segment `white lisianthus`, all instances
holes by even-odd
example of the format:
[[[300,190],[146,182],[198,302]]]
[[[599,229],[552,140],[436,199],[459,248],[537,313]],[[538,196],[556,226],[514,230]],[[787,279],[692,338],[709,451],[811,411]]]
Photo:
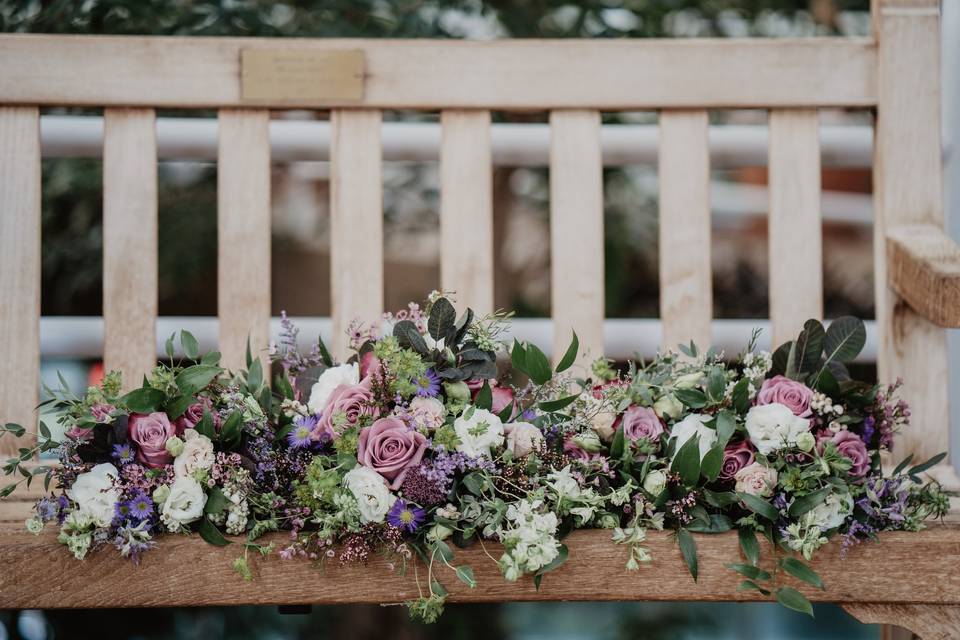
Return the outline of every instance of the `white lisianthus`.
[[[755,462],[738,470],[734,477],[736,483],[735,491],[761,497],[771,496],[778,480],[778,474],[776,470]]]
[[[665,471],[661,470],[655,470],[648,473],[643,482],[643,489],[653,496],[658,496],[663,492],[666,487],[667,481],[667,475]]]
[[[670,437],[676,441],[674,452],[679,451],[685,443],[695,435],[699,435],[699,450],[701,460],[716,443],[717,439],[717,432],[703,423],[712,420],[712,416],[701,414],[690,414],[671,428]]]
[[[320,376],[317,382],[312,386],[309,400],[307,405],[312,414],[320,414],[326,406],[328,400],[333,391],[340,385],[354,385],[359,383],[359,365],[354,363],[327,368]]]
[[[660,419],[674,418],[679,417],[683,411],[683,406],[673,394],[666,394],[656,400],[653,407],[654,411]]]
[[[175,479],[169,487],[169,491],[164,502],[160,506],[160,518],[171,533],[178,531],[185,525],[195,521],[202,517],[207,498],[201,485],[191,476],[183,476]]]
[[[507,433],[506,443],[508,449],[512,451],[515,457],[519,458],[524,457],[538,450],[542,447],[544,440],[544,436],[540,429],[534,425],[526,422],[518,422],[505,425],[504,429]]]
[[[95,466],[88,472],[78,475],[71,488],[67,490],[67,496],[77,504],[80,512],[91,517],[98,527],[108,526],[114,517],[114,506],[120,496],[119,490],[113,486],[118,477],[118,472],[114,465],[109,463],[103,463]]]
[[[382,476],[372,469],[359,464],[343,476],[343,484],[353,495],[356,499],[363,523],[375,522],[379,523],[383,522],[387,513],[397,498],[390,491]]]
[[[486,456],[491,458],[491,448],[503,445],[504,441],[504,427],[498,416],[489,411],[470,406],[454,421],[454,430],[460,441],[455,450],[472,457]]]
[[[195,429],[186,429],[184,433],[184,441],[181,451],[176,457],[174,463],[175,475],[179,477],[191,475],[196,471],[210,469],[215,461],[214,447],[212,441],[206,436],[199,434]]]
[[[504,523],[497,533],[505,548],[505,552],[498,562],[502,573],[507,580],[514,581],[525,573],[534,572],[547,565],[559,555],[560,544],[556,537],[558,522],[556,514],[549,511],[543,512],[541,501],[530,498],[511,503],[508,507]]]
[[[750,408],[745,419],[745,425],[751,441],[760,453],[768,455],[784,447],[796,445],[800,435],[809,431],[810,424],[808,419],[796,416],[791,409],[781,403],[772,403],[765,405],[759,405]]]
[[[823,532],[840,527],[853,512],[854,502],[852,497],[849,493],[845,494],[831,493],[822,503],[808,512],[803,517],[803,522],[806,527],[817,527]]]
[[[686,374],[679,377],[674,384],[675,389],[691,389],[701,382],[704,376],[703,372],[698,371],[696,372]]]

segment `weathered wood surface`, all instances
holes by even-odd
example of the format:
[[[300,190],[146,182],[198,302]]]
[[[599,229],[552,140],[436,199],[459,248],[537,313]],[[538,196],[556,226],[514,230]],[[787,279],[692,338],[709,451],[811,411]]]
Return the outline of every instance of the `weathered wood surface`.
[[[0,77],[0,103],[55,105],[109,105],[175,107],[242,107],[240,61],[242,48],[318,51],[363,50],[367,62],[363,100],[318,100],[316,106],[361,106],[381,108],[463,108],[514,109],[571,108],[625,109],[681,107],[870,106],[876,103],[876,47],[872,40],[847,38],[667,40],[499,40],[495,42],[458,42],[439,40],[285,39],[102,36],[90,37],[16,34],[0,36],[0,60],[4,60],[4,73]],[[257,100],[257,106],[282,108],[291,104],[278,98],[274,104]]]
[[[0,608],[59,608],[273,604],[394,603],[417,597],[416,576],[425,587],[426,568],[399,570],[403,564],[396,561],[393,572],[383,557],[374,555],[366,566],[331,563],[322,570],[303,560],[283,561],[276,557],[254,560],[254,582],[246,582],[234,573],[230,564],[243,550],[238,544],[214,548],[197,537],[165,537],[160,551],[146,554],[138,567],[106,548],[80,563],[48,531],[39,535],[7,531],[0,534]],[[479,545],[456,551],[455,565],[466,563],[473,567],[479,586],[471,591],[443,566],[433,568],[455,602],[578,600],[745,601],[763,599],[755,592],[737,592],[738,576],[723,565],[739,558],[737,534],[697,535],[700,569],[699,582],[693,582],[669,533],[651,531],[647,545],[655,559],[633,574],[624,568],[628,549],[612,544],[609,531],[577,531],[566,539],[571,555],[565,566],[545,577],[539,593],[528,576],[515,583],[506,582]],[[822,550],[814,564],[827,586],[826,592],[791,583],[815,601],[902,604],[960,604],[960,527],[936,524],[924,532],[882,534],[880,543],[858,545],[841,561],[837,542]],[[485,545],[495,559],[501,552],[496,544]],[[270,538],[280,546],[287,540],[282,533]]]
[[[39,115],[36,107],[0,107],[0,261],[0,332],[0,408],[0,421],[18,423],[33,431],[36,423],[34,408],[38,402],[41,256],[41,195]],[[27,435],[19,439],[7,436],[0,440],[0,456],[4,459],[17,452],[18,447],[35,445],[34,436]]]
[[[890,228],[885,236],[890,287],[918,313],[928,320],[942,327],[960,327],[960,246],[937,225],[926,224],[922,225],[908,225]]]
[[[904,628],[917,634],[924,640],[956,640],[960,635],[960,607],[922,604],[898,604],[860,603],[843,605],[844,609],[858,620],[866,624],[889,624]]]

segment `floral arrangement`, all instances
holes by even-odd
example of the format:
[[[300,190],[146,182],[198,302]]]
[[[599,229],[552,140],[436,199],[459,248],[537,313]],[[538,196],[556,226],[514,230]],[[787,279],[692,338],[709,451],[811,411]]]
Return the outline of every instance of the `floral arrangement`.
[[[943,456],[909,468],[909,459],[887,476],[880,465],[897,429],[909,420],[909,410],[892,387],[852,381],[844,364],[856,356],[866,339],[862,323],[852,318],[837,319],[828,328],[809,320],[799,338],[769,354],[749,347],[732,361],[714,350],[702,353],[692,344],[622,371],[599,359],[585,378],[571,373],[579,348],[576,335],[555,368],[534,344],[504,342],[509,314],[457,315],[448,297],[434,292],[422,308],[417,303],[370,326],[355,321],[349,328],[350,358],[336,363],[320,340],[309,354],[297,351],[297,328],[284,316],[281,342],[270,349],[276,377],[268,388],[260,362],[248,352],[246,371],[231,372],[220,367],[217,352],[200,356],[197,341],[186,331],[178,335],[186,361],[174,361],[174,335],[167,342],[169,362],[156,367],[139,388],[124,394],[118,373],[77,397],[66,387],[49,392],[67,436],[59,442],[41,422],[36,446],[7,461],[3,470],[29,484],[39,474],[58,488],[39,501],[27,527],[38,534],[48,522],[59,526],[58,539],[80,560],[95,548],[111,545],[135,562],[165,534],[194,532],[213,545],[241,544],[234,569],[251,580],[250,553],[329,563],[363,562],[373,553],[388,553],[403,571],[415,553],[429,569],[421,597],[407,604],[413,617],[432,622],[442,611],[446,594],[434,566],[474,588],[473,568],[457,563],[453,547],[497,541],[503,552],[494,560],[507,581],[530,575],[536,585],[567,559],[563,537],[576,528],[609,529],[613,542],[627,546],[626,565],[631,570],[652,559],[644,546],[647,529],[673,529],[690,573],[698,577],[694,532],[715,533],[737,528],[745,561],[728,565],[744,578],[740,587],[770,595],[789,608],[813,613],[807,598],[778,580],[782,572],[822,589],[822,582],[805,561],[834,534],[848,547],[886,530],[919,530],[924,519],[945,514],[949,502],[936,483],[922,484],[918,476]],[[778,556],[774,573],[761,568],[758,535],[768,538]],[[59,466],[27,468],[35,453],[56,450]],[[22,436],[25,428],[7,423],[2,432]],[[511,363],[503,374],[497,359]]]

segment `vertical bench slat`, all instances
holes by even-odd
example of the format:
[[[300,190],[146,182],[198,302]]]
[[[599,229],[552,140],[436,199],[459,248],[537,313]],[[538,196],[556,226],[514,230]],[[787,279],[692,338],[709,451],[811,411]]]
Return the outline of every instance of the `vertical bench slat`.
[[[106,370],[121,370],[125,390],[138,386],[142,376],[156,364],[156,322],[158,299],[158,277],[157,162],[155,115],[154,109],[107,108],[105,112],[103,167],[103,281],[104,359]]]
[[[600,113],[593,110],[556,110],[550,113],[551,148],[550,160],[551,291],[553,327],[553,359],[559,360],[569,343],[573,329],[577,331],[580,342],[579,364],[588,366],[592,359],[602,356],[604,343],[603,323],[605,315],[604,298],[604,249],[602,160],[600,141]]]
[[[702,110],[661,112],[659,124],[659,229],[660,313],[663,330],[661,349],[675,349],[678,343],[686,343],[692,339],[701,348],[708,347],[711,340],[712,296],[711,263],[711,214],[709,196],[709,156],[707,112]]]
[[[481,314],[493,311],[493,227],[492,204],[492,171],[489,111],[447,110],[442,112],[441,181],[441,286],[443,290],[456,292],[458,303],[463,307],[470,307]]]
[[[383,211],[381,151],[381,114],[379,110],[360,109],[356,110],[333,110],[332,117],[331,166],[331,301],[332,331],[331,344],[334,354],[341,357],[346,355],[346,330],[352,320],[358,318],[366,322],[376,321],[383,310]]]
[[[224,110],[219,111],[218,185],[218,292],[219,346],[224,367],[241,368],[245,366],[245,355],[248,337],[252,356],[261,358],[266,366],[266,350],[269,341],[271,292],[270,233],[271,228],[269,114],[267,110]]]
[[[946,332],[910,309],[889,287],[885,236],[887,228],[900,224],[925,223],[943,226],[940,121],[940,32],[937,0],[904,2],[895,0],[881,0],[878,4],[877,26],[879,43],[878,110],[875,138],[874,182],[875,202],[874,270],[877,320],[880,339],[878,354],[878,375],[881,380],[904,379],[902,395],[911,405],[911,425],[899,435],[894,453],[897,459],[912,454],[918,462],[949,448],[949,439]]]
[[[806,319],[823,317],[822,251],[819,119],[816,109],[772,110],[769,117],[770,136],[769,141],[769,294],[773,341],[776,346],[795,338]]]
[[[39,341],[41,258],[41,194],[39,115],[37,107],[0,107],[0,302],[0,351],[3,355],[1,367],[3,382],[0,386],[0,422],[16,422],[33,432],[39,384]],[[4,460],[22,446],[33,446],[35,440],[29,434],[17,440],[9,435],[0,440],[0,455]]]

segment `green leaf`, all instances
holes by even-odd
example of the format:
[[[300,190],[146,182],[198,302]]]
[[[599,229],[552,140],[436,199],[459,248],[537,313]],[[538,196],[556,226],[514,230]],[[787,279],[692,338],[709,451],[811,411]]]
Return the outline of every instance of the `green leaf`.
[[[167,338],[165,342],[165,352],[169,360],[173,360],[175,354],[174,347],[174,339],[176,334],[174,333]]]
[[[253,358],[251,350],[250,337],[248,334],[246,342],[245,355],[245,367],[249,368],[253,362]]]
[[[805,324],[796,342],[797,366],[798,373],[802,375],[814,371],[820,362],[825,335],[825,331],[822,324],[817,319],[808,319]]]
[[[11,434],[15,437],[21,437],[26,434],[26,429],[22,426],[18,424],[14,423],[6,423],[3,428],[3,430]]]
[[[410,348],[422,355],[429,354],[429,350],[422,336],[414,323],[408,320],[401,320],[394,325],[393,333],[401,347]]]
[[[561,359],[556,368],[556,372],[559,373],[569,368],[575,361],[579,348],[579,341],[576,333],[574,330],[572,337],[572,339],[564,355]]]
[[[699,533],[707,533],[711,534],[729,531],[733,526],[729,517],[725,515],[712,513],[708,515],[708,520],[705,522],[701,520],[696,520],[687,525],[687,529],[692,532]]]
[[[794,577],[810,585],[820,589],[825,589],[822,581],[818,574],[811,569],[807,564],[795,557],[785,557],[780,560],[779,564],[782,569]]]
[[[728,410],[724,409],[717,414],[716,418],[715,429],[717,433],[717,446],[723,449],[729,441],[736,429],[736,417]]]
[[[522,373],[528,374],[526,363],[526,351],[522,343],[521,343],[515,339],[511,351],[511,363],[513,368]]]
[[[797,346],[795,342],[791,342],[791,346],[787,356],[786,367],[784,375],[790,379],[797,380],[799,377],[797,366]]]
[[[461,565],[456,568],[455,572],[458,579],[472,589],[477,586],[477,582],[474,576],[474,573],[471,567],[467,565]]]
[[[771,357],[772,361],[772,368],[768,375],[785,375],[787,367],[787,363],[789,355],[794,345],[793,341],[790,341],[779,346],[773,353]]]
[[[832,487],[825,487],[796,499],[789,507],[788,512],[791,517],[798,518],[808,512],[822,503],[832,491]]]
[[[166,406],[166,411],[167,415],[170,420],[175,420],[184,414],[189,406],[193,404],[196,400],[192,396],[186,395],[188,396],[179,396],[168,402]]]
[[[447,591],[437,580],[432,580],[430,586],[431,594],[444,598],[448,595]]]
[[[220,432],[220,440],[226,448],[231,449],[238,445],[241,437],[242,417],[242,413],[234,411],[222,425]]]
[[[775,591],[776,600],[785,607],[808,615],[814,617],[812,605],[809,600],[796,590],[790,587],[781,587]]]
[[[697,409],[706,406],[707,402],[707,396],[701,391],[694,389],[679,389],[674,392],[674,394],[681,403],[690,408]]]
[[[685,486],[690,487],[695,486],[700,474],[700,464],[699,435],[694,435],[683,444],[677,452],[671,464],[671,471],[679,474]]]
[[[625,451],[626,451],[624,429],[620,428],[615,431],[612,442],[611,441],[610,455],[611,459],[617,460],[621,459]]]
[[[317,344],[318,348],[323,364],[327,367],[332,367],[334,363],[333,359],[326,346],[321,336],[318,336],[317,340]]]
[[[48,427],[43,421],[38,421],[38,428],[39,434],[43,439],[48,440],[51,438],[51,433]]]
[[[552,378],[553,372],[548,359],[545,355],[536,345],[528,344],[525,349],[526,355],[525,359],[528,370],[527,372],[531,379],[536,384],[544,384]]]
[[[217,366],[199,364],[186,368],[176,375],[175,380],[176,384],[180,391],[181,395],[189,396],[195,394],[205,388],[223,370]]]
[[[200,434],[205,436],[211,440],[215,440],[216,434],[215,427],[210,412],[205,408],[203,412],[203,415],[199,423],[195,426],[195,430]]]
[[[166,396],[162,391],[148,387],[142,387],[132,391],[120,398],[120,402],[132,412],[137,413],[150,413],[156,411],[164,400]]]
[[[892,473],[892,476],[897,476],[912,462],[913,458],[913,454],[910,454],[896,466]]]
[[[743,552],[744,556],[751,565],[757,565],[759,562],[760,550],[755,531],[751,528],[747,527],[740,527],[738,531],[738,536],[740,547]]]
[[[709,482],[713,482],[719,474],[722,465],[724,454],[724,449],[722,445],[720,446],[715,446],[708,451],[701,461],[700,474]]]
[[[215,366],[219,365],[221,357],[221,353],[218,351],[210,351],[203,355],[200,360],[200,364],[211,365]]]
[[[705,488],[703,492],[706,502],[712,506],[719,508],[723,508],[738,501],[737,495],[733,492],[715,492]]]
[[[216,526],[205,517],[200,519],[198,527],[198,532],[203,540],[212,545],[217,546],[226,546],[232,542],[225,538]]]
[[[569,552],[568,548],[565,544],[561,544],[558,550],[558,554],[551,562],[539,569],[536,573],[536,575],[541,576],[555,570],[564,564],[567,560],[569,556]]]
[[[841,362],[850,362],[859,354],[865,344],[866,338],[866,333],[863,321],[850,315],[835,319],[827,328],[824,340],[824,349],[826,357],[826,362],[836,361]]]
[[[490,410],[492,407],[492,391],[490,387],[489,382],[485,380],[473,403],[478,409]]]
[[[487,483],[484,475],[479,472],[472,472],[463,477],[462,483],[467,490],[478,497],[482,495]]]
[[[682,556],[695,582],[698,580],[698,567],[696,543],[691,533],[685,529],[680,529],[677,533],[677,538],[680,548]]]
[[[219,487],[216,486],[209,490],[207,501],[204,507],[204,513],[215,515],[219,514],[230,505],[230,502]]]
[[[768,580],[772,577],[770,573],[751,564],[733,563],[724,565],[751,580]]]
[[[444,541],[437,541],[431,545],[434,553],[448,563],[452,562],[454,558],[454,554],[451,548]]]
[[[440,297],[432,305],[427,327],[430,336],[436,340],[439,340],[448,336],[452,337],[455,332],[456,311],[448,299]]]
[[[294,399],[295,393],[286,375],[278,374],[275,378],[274,384],[274,388],[284,399]]]
[[[756,590],[764,595],[769,596],[771,592],[754,582],[750,580],[744,580],[738,585],[737,590],[739,592],[749,590]]]
[[[732,401],[734,410],[739,414],[743,414],[748,411],[750,402],[749,395],[749,379],[743,378],[734,385],[732,392]]]
[[[932,457],[925,462],[919,464],[909,469],[908,475],[915,475],[927,470],[939,463],[946,458],[947,454],[945,451]]]
[[[742,502],[746,505],[748,509],[772,522],[776,522],[779,517],[779,511],[768,502],[757,496],[750,494],[739,492],[736,494]]]
[[[553,400],[539,402],[539,406],[542,411],[549,413],[559,411],[570,405],[580,397],[578,393],[565,397]]]
[[[255,359],[248,369],[247,376],[247,383],[248,391],[255,392],[260,388],[263,382],[263,370],[261,361],[259,359]]]
[[[185,356],[191,360],[196,360],[199,356],[199,344],[195,337],[189,332],[181,329],[180,336],[181,343]]]
[[[713,401],[719,401],[723,399],[726,386],[726,377],[723,368],[718,366],[712,366],[707,375],[707,383],[706,385],[709,396]]]

